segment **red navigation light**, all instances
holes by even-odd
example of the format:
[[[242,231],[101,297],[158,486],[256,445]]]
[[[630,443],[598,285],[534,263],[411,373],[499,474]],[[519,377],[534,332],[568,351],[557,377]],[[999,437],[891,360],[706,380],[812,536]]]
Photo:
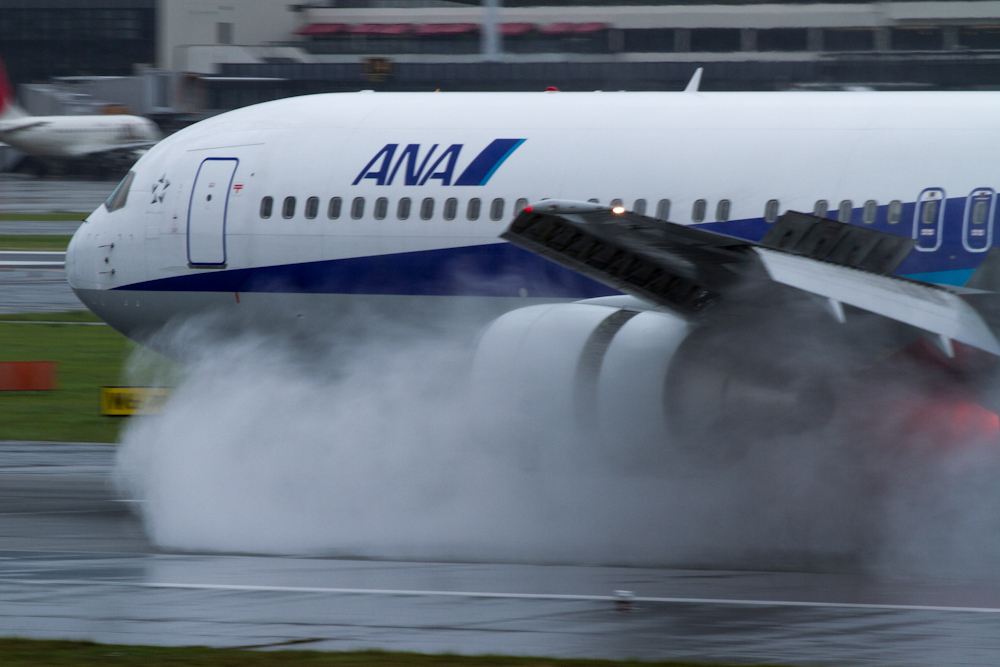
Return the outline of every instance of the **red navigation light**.
[[[529,205],[524,208],[524,212],[531,212],[533,211],[533,207]]]
[[[553,86],[550,86],[546,87],[545,92],[560,92],[558,87]]]

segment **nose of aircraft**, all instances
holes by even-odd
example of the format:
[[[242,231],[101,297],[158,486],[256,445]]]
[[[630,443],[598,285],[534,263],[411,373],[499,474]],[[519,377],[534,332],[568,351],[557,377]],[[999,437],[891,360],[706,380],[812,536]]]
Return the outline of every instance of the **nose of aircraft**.
[[[65,268],[67,280],[72,288],[78,289],[79,283],[77,269],[78,240],[81,237],[83,225],[81,225],[73,235],[66,250],[65,257]]]
[[[91,244],[86,243],[87,232],[92,232],[98,224],[102,209],[98,209],[88,217],[86,221],[79,227],[72,237],[65,253],[65,270],[68,283],[79,296],[79,290],[94,287],[95,280],[93,258],[87,254],[95,252]]]

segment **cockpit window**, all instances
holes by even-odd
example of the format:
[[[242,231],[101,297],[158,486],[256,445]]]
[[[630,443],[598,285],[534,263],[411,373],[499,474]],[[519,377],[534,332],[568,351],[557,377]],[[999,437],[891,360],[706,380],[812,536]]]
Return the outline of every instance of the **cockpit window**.
[[[105,202],[105,206],[110,213],[124,207],[126,203],[131,184],[135,177],[135,173],[130,171],[118,185],[110,195]]]

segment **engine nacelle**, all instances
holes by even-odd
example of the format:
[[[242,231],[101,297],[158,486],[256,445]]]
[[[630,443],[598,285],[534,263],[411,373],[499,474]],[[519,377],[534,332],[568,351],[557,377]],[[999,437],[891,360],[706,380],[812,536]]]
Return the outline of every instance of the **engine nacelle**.
[[[495,320],[481,335],[472,372],[475,386],[496,410],[500,426],[523,442],[545,442],[549,439],[570,436],[601,459],[620,467],[644,469],[676,456],[706,460],[729,460],[756,438],[777,436],[824,424],[832,412],[832,398],[821,377],[748,353],[758,342],[753,332],[693,326],[680,316],[658,311],[635,311],[597,304],[573,303],[532,306],[512,311]]]

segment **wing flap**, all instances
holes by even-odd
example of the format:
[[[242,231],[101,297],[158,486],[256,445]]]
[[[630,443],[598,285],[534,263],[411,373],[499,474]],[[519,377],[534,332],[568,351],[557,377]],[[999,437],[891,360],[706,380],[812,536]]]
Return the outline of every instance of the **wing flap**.
[[[4,123],[0,123],[0,133],[12,133],[35,127],[41,127],[49,124],[49,121],[40,120],[36,120],[29,117],[27,118]]]
[[[148,149],[157,143],[156,141],[144,141],[125,144],[120,144],[108,146],[83,146],[76,152],[76,156],[102,155],[115,154],[113,153],[131,154],[139,150]]]
[[[629,214],[612,214],[607,209],[559,214],[550,203],[553,213],[525,210],[501,236],[521,247],[634,296],[692,315],[702,312],[721,296],[722,290],[738,278],[728,266],[747,263],[749,246],[743,242],[692,228],[666,229],[657,221]]]
[[[995,336],[978,312],[958,295],[932,285],[863,271],[764,248],[759,247],[754,249],[774,281],[896,320],[925,331],[940,335],[1000,356],[1000,347]]]
[[[994,331],[1000,331],[1000,294],[972,289],[951,289],[889,275],[913,249],[914,240],[789,211],[759,244],[711,232],[577,202],[543,202],[526,208],[501,236],[506,240],[638,298],[696,317],[722,298],[755,281],[771,281],[828,299],[835,304],[846,304],[1000,356],[1000,344]]]
[[[793,211],[788,211],[775,223],[761,241],[761,245],[784,250],[816,259],[856,268],[883,275],[891,274],[910,253],[916,244],[916,240],[892,234]]]

